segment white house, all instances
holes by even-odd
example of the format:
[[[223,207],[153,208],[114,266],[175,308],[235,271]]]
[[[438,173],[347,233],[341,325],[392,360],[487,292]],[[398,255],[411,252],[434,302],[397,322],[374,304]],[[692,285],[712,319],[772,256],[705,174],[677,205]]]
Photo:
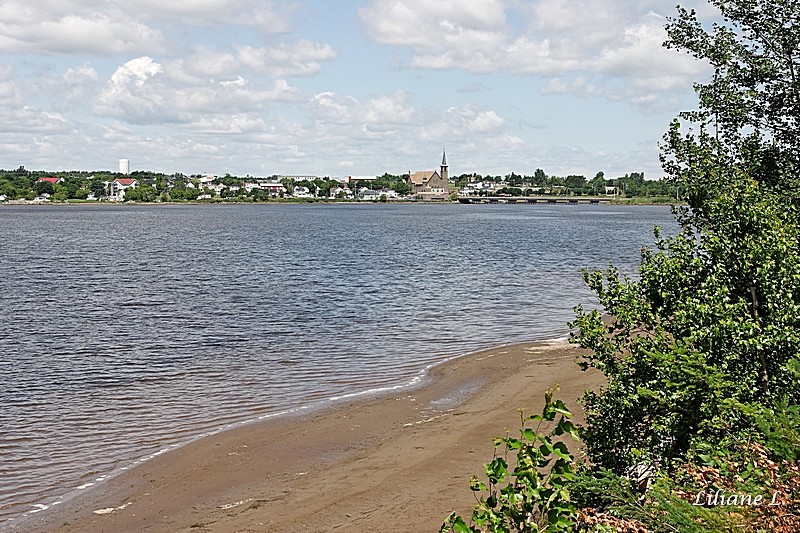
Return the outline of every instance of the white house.
[[[338,198],[340,197],[349,199],[353,199],[353,193],[349,188],[345,187],[335,186],[330,191],[330,196],[334,198]]]
[[[484,192],[492,192],[495,188],[495,184],[490,182],[485,182],[482,181],[478,182],[467,183],[459,192],[459,194],[466,196],[478,195]]]
[[[204,188],[206,188],[212,191],[218,196],[220,195],[222,191],[226,188],[226,186],[222,184],[216,184],[212,183],[210,184],[205,186]]]
[[[359,191],[359,195],[362,199],[367,200],[378,200],[381,195],[381,191],[373,190],[363,187]]]
[[[293,197],[298,198],[311,198],[315,197],[311,193],[309,188],[302,186],[295,186],[293,193]]]
[[[269,194],[274,197],[278,196],[282,193],[285,193],[286,191],[285,187],[279,182],[268,181],[268,182],[261,182],[261,188],[268,191]]]
[[[130,188],[134,188],[138,187],[138,180],[131,178],[116,178],[110,184],[110,194],[109,196],[111,201],[123,201],[124,199],[125,191]]]

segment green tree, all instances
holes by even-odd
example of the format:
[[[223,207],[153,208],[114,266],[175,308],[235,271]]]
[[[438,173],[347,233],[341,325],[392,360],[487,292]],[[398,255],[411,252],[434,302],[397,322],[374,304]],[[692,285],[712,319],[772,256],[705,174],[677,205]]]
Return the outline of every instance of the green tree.
[[[218,177],[213,181],[218,184],[222,184],[228,187],[235,186],[240,186],[243,184],[243,180],[235,176],[230,175],[229,173],[226,173],[224,177]]]
[[[280,180],[280,182],[283,186],[288,194],[292,194],[294,190],[295,183],[293,178],[291,178],[285,177]]]
[[[506,176],[506,181],[510,187],[517,187],[523,184],[523,177],[513,172]]]
[[[17,199],[19,194],[17,190],[11,182],[3,179],[0,183],[0,195],[4,195],[11,199]]]
[[[606,181],[604,176],[604,172],[600,171],[596,175],[589,183],[592,189],[592,194],[604,194],[605,190]]]
[[[33,184],[33,190],[37,195],[48,194],[52,195],[55,191],[54,186],[52,183],[45,181],[38,181]]]
[[[686,189],[690,204],[698,217],[703,218],[703,199],[712,189],[724,186],[725,176],[707,166],[719,163],[723,168],[737,167],[765,187],[773,187],[790,198],[793,205],[797,205],[800,134],[800,76],[798,54],[800,47],[800,29],[798,25],[798,4],[793,0],[755,0],[750,2],[711,0],[711,4],[719,8],[727,23],[708,30],[697,18],[695,12],[680,8],[678,17],[668,24],[668,47],[684,50],[713,66],[713,75],[710,82],[696,85],[700,103],[699,110],[681,114],[680,119],[674,121],[668,135],[663,157],[666,170]],[[683,134],[681,120],[692,128]]]
[[[200,194],[200,190],[196,188],[176,187],[170,191],[170,199],[174,201],[179,201],[190,200],[188,201],[196,200]]]
[[[89,189],[93,195],[97,198],[107,195],[107,189],[105,183],[100,179],[92,179],[89,184]]]
[[[411,187],[406,180],[402,180],[397,182],[394,189],[399,195],[404,196],[411,194]]]
[[[565,185],[569,188],[574,189],[578,189],[582,188],[587,184],[585,176],[581,175],[569,175],[565,180]]]
[[[65,202],[71,195],[68,187],[63,184],[56,184],[53,188],[53,195],[51,199],[54,201]]]
[[[255,188],[250,192],[249,196],[255,201],[269,201],[269,193],[265,190],[259,188]]]
[[[317,179],[315,183],[316,183],[317,189],[319,196],[324,197],[330,197],[331,190],[337,186],[338,182],[334,180],[327,178]]]
[[[682,231],[672,239],[657,236],[656,251],[644,250],[637,281],[621,275],[616,271],[585,273],[586,282],[597,295],[606,314],[576,308],[575,341],[590,351],[582,363],[599,369],[609,378],[607,387],[584,397],[587,414],[586,444],[592,461],[620,473],[643,461],[665,467],[696,454],[701,445],[719,446],[751,439],[770,441],[762,420],[773,420],[777,411],[797,412],[800,390],[800,220],[797,207],[797,128],[800,113],[795,72],[799,72],[800,9],[794,1],[710,1],[722,11],[726,23],[707,30],[690,10],[679,9],[679,16],[668,23],[668,46],[684,50],[713,65],[712,82],[698,85],[699,110],[682,114],[669,128],[662,151],[662,160],[671,180],[689,192],[689,209],[675,210]],[[632,174],[623,180],[629,188],[644,185],[644,175]]]
[[[134,188],[129,188],[125,190],[124,201],[151,202],[155,201],[158,196],[157,191],[151,186],[146,185]]]
[[[87,199],[89,193],[88,189],[83,188],[79,188],[81,189],[76,190],[72,197],[76,199],[83,200]]]

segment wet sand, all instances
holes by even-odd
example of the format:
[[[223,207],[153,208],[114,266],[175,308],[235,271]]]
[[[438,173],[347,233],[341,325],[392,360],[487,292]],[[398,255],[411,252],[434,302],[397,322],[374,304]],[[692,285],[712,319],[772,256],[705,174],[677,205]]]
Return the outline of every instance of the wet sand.
[[[574,400],[587,388],[594,388],[602,382],[601,374],[581,371],[573,361],[578,350],[564,342],[526,343],[482,351],[434,367],[429,384],[415,390],[339,404],[325,410],[248,425],[205,438],[153,459],[106,482],[102,487],[16,525],[19,531],[92,532],[341,532],[436,531],[453,509],[468,518],[474,500],[468,484],[472,474],[480,475],[493,453],[492,438],[519,429],[519,407],[527,413],[540,412],[545,390],[559,382],[560,396],[576,413],[579,409]]]

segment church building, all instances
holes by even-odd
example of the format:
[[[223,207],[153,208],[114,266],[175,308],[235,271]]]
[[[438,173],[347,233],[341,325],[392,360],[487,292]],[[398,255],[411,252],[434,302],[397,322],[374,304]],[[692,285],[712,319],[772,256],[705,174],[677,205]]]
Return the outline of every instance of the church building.
[[[409,183],[412,189],[411,195],[418,199],[427,200],[445,200],[449,198],[448,181],[448,167],[445,150],[443,154],[441,165],[439,171],[431,171],[409,172]]]

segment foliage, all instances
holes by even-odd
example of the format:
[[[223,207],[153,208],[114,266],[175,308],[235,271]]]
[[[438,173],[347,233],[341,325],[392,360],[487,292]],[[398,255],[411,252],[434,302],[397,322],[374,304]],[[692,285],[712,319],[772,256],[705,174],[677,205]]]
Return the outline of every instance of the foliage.
[[[476,174],[458,176],[456,181],[459,188],[464,188],[468,183],[485,182],[495,183],[494,194],[515,196],[539,194],[576,196],[585,195],[605,195],[606,186],[615,188],[617,197],[625,198],[644,198],[663,197],[666,203],[674,203],[680,193],[679,189],[664,178],[657,180],[645,180],[644,173],[635,172],[607,180],[603,171],[599,172],[588,182],[584,175],[547,176],[542,169],[537,169],[533,176],[523,176],[513,173],[506,176],[483,176]]]
[[[376,190],[384,189],[394,190],[400,195],[405,195],[410,194],[411,188],[407,181],[407,176],[401,176],[385,173],[384,175],[380,176],[373,182],[367,185]]]
[[[707,83],[696,85],[699,101],[699,110],[684,113],[672,124],[662,156],[665,168],[690,193],[690,202],[698,219],[705,220],[704,197],[727,187],[728,169],[736,168],[758,182],[763,189],[773,189],[789,197],[786,207],[796,208],[798,195],[798,164],[800,160],[800,53],[800,28],[797,23],[800,8],[794,0],[709,0],[721,11],[725,24],[715,24],[709,31],[697,18],[695,12],[681,9],[667,27],[669,38],[665,46],[686,51],[698,59],[708,62],[713,69],[713,75]],[[681,135],[681,120],[692,127],[685,135]]]
[[[588,427],[586,438],[590,459],[619,473],[644,461],[664,466],[689,454],[699,442],[717,443],[747,431],[758,431],[760,441],[771,441],[777,453],[778,444],[752,416],[783,402],[785,413],[793,413],[800,397],[800,384],[791,371],[800,355],[800,229],[796,206],[798,136],[786,128],[800,117],[800,106],[794,104],[799,85],[788,73],[800,67],[796,46],[800,33],[793,23],[799,14],[797,4],[712,0],[727,19],[707,32],[693,13],[682,9],[668,27],[668,46],[684,49],[710,62],[715,71],[710,84],[698,85],[701,110],[680,116],[697,127],[684,132],[679,121],[674,122],[664,140],[663,163],[675,183],[687,192],[690,208],[676,212],[683,231],[669,240],[657,237],[656,251],[644,250],[637,282],[620,276],[616,271],[585,273],[586,282],[597,295],[608,319],[577,307],[575,342],[592,351],[582,363],[601,369],[609,379],[607,388],[585,395]],[[776,4],[787,5],[779,15]]]
[[[150,202],[155,201],[158,195],[155,189],[152,186],[144,185],[139,187],[126,189],[124,195],[125,201]]]
[[[199,189],[193,188],[187,188],[182,186],[173,188],[169,193],[170,200],[175,201],[187,200],[191,201],[197,199],[201,193]]]
[[[644,199],[651,204],[654,197],[660,196],[665,203],[673,203],[678,189],[664,180],[645,180],[643,173],[635,172],[607,180],[603,172],[598,172],[590,182],[583,175],[549,176],[541,169],[537,169],[533,175],[521,175],[513,172],[505,176],[482,176],[478,174],[463,174],[454,179],[459,189],[471,182],[486,181],[505,187],[499,194],[523,195],[544,194],[571,195],[589,195],[604,194],[606,185],[616,187],[620,198]],[[58,198],[85,199],[90,193],[95,200],[108,196],[108,183],[123,175],[114,172],[104,171],[87,172],[83,171],[57,172],[29,171],[21,168],[14,170],[0,170],[0,193],[14,199],[38,194],[36,188],[42,188],[49,194],[61,193]],[[201,175],[194,175],[190,178],[180,173],[170,175],[147,171],[134,171],[130,175],[138,180],[140,184],[152,187],[156,191],[155,201],[192,201],[205,192],[199,189]],[[285,176],[280,182],[291,191],[298,186],[306,187],[319,198],[344,197],[340,192],[333,193],[342,183],[329,177],[306,178],[298,180]],[[361,180],[349,185],[355,190],[365,187],[375,190],[387,189],[396,191],[400,196],[407,196],[412,192],[407,175],[397,175],[386,173],[372,181]],[[215,184],[225,185],[219,196],[232,200],[243,194],[238,190],[233,190],[246,182],[263,180],[267,178],[240,177],[227,174],[213,180]],[[37,178],[50,176],[62,178],[61,189],[50,193],[48,185],[36,185]],[[268,197],[262,189],[254,188],[246,195],[256,201],[268,201]],[[194,189],[186,186],[190,183],[194,185]],[[278,178],[272,175],[271,180]]]
[[[692,11],[679,8],[678,17],[669,21],[667,47],[685,50],[713,67],[710,82],[696,85],[700,109],[682,114],[671,125],[662,145],[662,162],[672,186],[688,199],[688,208],[674,208],[681,232],[664,238],[656,227],[655,249],[645,249],[635,279],[613,269],[583,273],[603,311],[577,308],[572,341],[589,350],[578,363],[603,371],[608,384],[583,396],[587,424],[582,432],[590,467],[573,474],[564,486],[573,496],[571,506],[579,509],[574,529],[637,531],[799,531],[797,497],[800,487],[800,279],[800,5],[791,0],[709,0],[723,14],[722,24],[703,25]],[[775,499],[777,505],[723,507],[702,497],[717,490]],[[623,182],[628,191],[645,183],[637,174]]]
[[[771,459],[771,450],[758,444],[738,441],[716,446],[705,445],[696,462],[681,465],[670,478],[664,477],[662,485],[669,488],[672,495],[692,503],[695,509],[707,508],[716,511],[715,515],[700,516],[695,522],[708,525],[711,520],[717,520],[717,527],[705,529],[716,531],[793,532],[800,530],[800,515],[796,513],[797,503],[796,495],[800,493],[800,462],[787,460],[776,462]],[[753,505],[730,507],[727,513],[717,505],[727,496],[728,500],[733,494],[752,499],[760,497],[761,501]],[[718,527],[722,523],[727,524],[727,528]]]
[[[759,189],[751,180],[729,185],[729,191],[707,204],[707,212],[715,216],[715,225],[699,234],[687,223],[682,234],[673,238],[657,240],[657,251],[643,251],[638,282],[622,277],[616,271],[585,273],[585,279],[611,318],[606,324],[600,312],[576,308],[575,341],[592,351],[582,362],[603,371],[610,381],[604,391],[586,394],[587,421],[593,429],[586,436],[591,458],[619,473],[642,461],[655,461],[662,465],[685,454],[697,440],[718,439],[749,425],[746,406],[770,403],[784,398],[791,404],[797,404],[800,386],[789,370],[800,352],[800,257],[798,225],[780,206],[780,199]],[[728,213],[725,218],[714,213],[718,210]]]
[[[585,469],[578,474],[570,487],[579,508],[577,526],[587,531],[598,531],[609,530],[618,532],[689,533],[704,533],[708,531],[744,531],[742,518],[738,513],[719,512],[719,510],[693,504],[696,497],[693,491],[680,491],[674,481],[666,475],[658,475],[645,497],[628,477],[619,476],[605,469]]]
[[[55,190],[53,184],[49,182],[37,181],[32,187],[35,193],[39,195],[46,194],[54,194]]]
[[[562,440],[566,434],[578,441],[578,430],[571,420],[572,415],[561,400],[553,400],[553,390],[548,390],[545,396],[545,403],[541,415],[533,415],[526,418],[521,414],[522,424],[520,439],[508,436],[495,439],[495,458],[484,466],[488,485],[473,477],[469,487],[475,492],[484,492],[473,509],[472,522],[476,525],[468,526],[463,519],[455,513],[451,513],[439,532],[546,532],[573,531],[577,511],[570,498],[569,483],[574,477],[575,460]],[[515,466],[510,470],[508,459],[509,452],[516,452]],[[536,423],[535,429],[526,426],[528,422]],[[496,452],[500,446],[504,449],[501,457]]]

